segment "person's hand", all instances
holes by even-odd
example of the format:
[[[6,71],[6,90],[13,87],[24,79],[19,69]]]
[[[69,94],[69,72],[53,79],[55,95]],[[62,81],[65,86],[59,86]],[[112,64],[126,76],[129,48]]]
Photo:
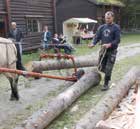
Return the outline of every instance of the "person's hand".
[[[106,48],[110,48],[111,47],[111,43],[107,44],[103,44],[102,46]]]
[[[95,45],[91,43],[92,44],[88,44],[88,47],[91,48],[95,47]]]

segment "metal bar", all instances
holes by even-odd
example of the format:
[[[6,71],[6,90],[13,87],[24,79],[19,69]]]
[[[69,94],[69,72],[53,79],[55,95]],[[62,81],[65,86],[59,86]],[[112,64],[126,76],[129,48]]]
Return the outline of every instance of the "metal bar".
[[[4,68],[0,68],[0,72],[3,73],[11,73],[15,74],[22,75],[29,77],[38,77],[42,78],[40,77],[47,78],[55,79],[62,80],[73,81],[77,81],[77,80],[76,76],[68,77],[55,76],[51,75],[44,74],[33,72],[24,71],[20,70],[12,69]]]

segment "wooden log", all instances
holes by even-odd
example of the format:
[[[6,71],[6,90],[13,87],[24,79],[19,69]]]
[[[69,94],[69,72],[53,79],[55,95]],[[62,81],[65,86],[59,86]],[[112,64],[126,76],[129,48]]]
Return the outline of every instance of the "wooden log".
[[[137,77],[140,76],[140,68],[138,67],[133,67],[116,86],[112,87],[107,93],[94,108],[95,109],[92,109],[78,122],[77,123],[73,129],[95,129],[96,125],[99,121],[104,120],[108,117],[113,110],[119,103],[127,93],[131,87],[135,82]]]
[[[48,61],[33,61],[28,64],[27,65],[28,68],[26,68],[30,71],[39,72],[50,70],[56,70],[63,69],[74,68],[74,66],[71,60],[52,60]],[[77,58],[76,57],[75,62],[77,68],[84,67],[92,67],[97,66],[98,62],[96,59],[90,58],[82,59],[84,58]]]
[[[137,91],[136,104],[136,110],[135,115],[136,113],[135,117],[136,115],[135,128],[135,129],[139,129],[140,127],[140,121],[139,123],[140,119],[140,78],[138,78],[136,84],[137,82],[136,86],[137,84]]]
[[[89,73],[85,73],[85,75],[76,83],[67,89],[67,90],[60,94],[55,98],[48,103],[44,108],[40,110],[35,113],[30,117],[19,127],[18,127],[14,129],[43,129],[48,126],[51,121],[52,123],[52,119],[53,120],[72,104],[75,100],[90,88],[94,86],[98,85],[101,79],[101,75],[96,71],[92,71],[92,69]]]
[[[97,124],[96,129],[112,129],[111,127],[109,127],[108,123],[105,123],[105,121],[101,121]],[[114,128],[113,129],[114,129]]]

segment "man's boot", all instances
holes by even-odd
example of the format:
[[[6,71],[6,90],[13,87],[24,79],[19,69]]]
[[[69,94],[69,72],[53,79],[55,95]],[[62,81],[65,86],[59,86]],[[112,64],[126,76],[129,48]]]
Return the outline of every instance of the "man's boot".
[[[103,91],[107,91],[109,88],[109,83],[110,79],[107,77],[105,77],[103,88],[101,90]]]

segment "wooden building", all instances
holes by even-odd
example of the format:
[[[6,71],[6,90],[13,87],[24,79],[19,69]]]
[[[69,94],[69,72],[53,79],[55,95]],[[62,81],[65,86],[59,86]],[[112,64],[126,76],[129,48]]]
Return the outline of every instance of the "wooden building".
[[[55,28],[54,17],[54,0],[0,0],[0,36],[5,38],[9,30],[9,28],[11,21],[13,21],[17,22],[17,27],[19,27],[23,32],[24,36],[24,40],[25,45],[23,46],[24,50],[36,49],[36,48],[40,47],[41,41],[41,35],[42,29],[44,25],[48,25],[50,31],[53,33]]]
[[[56,19],[57,27],[56,27],[58,32],[61,33],[62,33],[62,26],[64,21],[70,18],[88,18],[86,17],[96,20],[98,20],[99,23],[102,24],[104,20],[104,15],[106,11],[110,10],[114,11],[118,24],[120,21],[120,8],[124,6],[124,4],[118,0],[56,0]]]

